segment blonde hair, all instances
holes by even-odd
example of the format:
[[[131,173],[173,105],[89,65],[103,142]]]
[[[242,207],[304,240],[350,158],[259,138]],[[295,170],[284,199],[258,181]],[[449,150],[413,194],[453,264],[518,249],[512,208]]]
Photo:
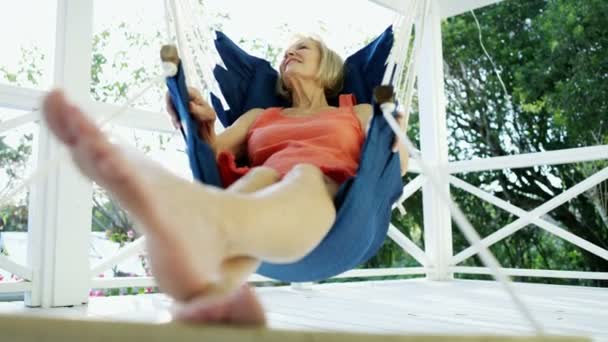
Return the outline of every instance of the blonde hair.
[[[296,38],[303,39],[309,39],[315,43],[319,49],[320,53],[319,69],[316,76],[318,81],[320,82],[324,89],[326,97],[330,98],[338,95],[343,88],[344,78],[344,61],[337,53],[329,48],[321,39],[311,36],[300,35]],[[291,94],[289,90],[286,86],[283,80],[282,74],[279,74],[276,85],[276,90],[279,95],[287,100],[291,100]]]

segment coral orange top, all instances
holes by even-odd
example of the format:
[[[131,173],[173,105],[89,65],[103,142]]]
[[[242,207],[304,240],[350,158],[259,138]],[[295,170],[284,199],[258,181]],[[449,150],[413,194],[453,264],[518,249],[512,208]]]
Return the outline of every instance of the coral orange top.
[[[359,164],[361,148],[364,140],[364,134],[359,120],[354,110],[354,97],[350,95],[341,95],[340,100],[340,107],[328,110],[309,116],[296,117],[282,114],[282,108],[270,108],[262,112],[250,128],[247,137],[247,145],[250,167],[263,166],[275,169],[282,177],[286,174],[297,164],[306,163],[317,166],[326,175],[339,184],[356,174]],[[236,167],[235,156],[225,150],[218,155],[218,165],[224,186],[228,186],[249,171],[249,167]]]

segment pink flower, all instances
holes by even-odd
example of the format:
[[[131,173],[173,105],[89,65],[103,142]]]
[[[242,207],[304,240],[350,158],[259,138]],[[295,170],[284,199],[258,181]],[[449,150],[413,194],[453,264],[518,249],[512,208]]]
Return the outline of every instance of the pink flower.
[[[135,235],[134,231],[133,230],[129,230],[127,233],[127,237],[130,239],[133,239]]]
[[[101,297],[105,296],[103,290],[92,290],[89,292],[89,296],[94,297]]]

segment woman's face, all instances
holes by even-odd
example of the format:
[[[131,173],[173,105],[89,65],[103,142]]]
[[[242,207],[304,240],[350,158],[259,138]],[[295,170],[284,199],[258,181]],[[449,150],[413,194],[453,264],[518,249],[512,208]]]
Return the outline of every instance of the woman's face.
[[[316,80],[320,61],[320,51],[317,43],[310,39],[301,39],[289,47],[286,51],[279,68],[282,76],[285,81],[287,87],[289,87],[289,80],[295,77],[305,79]]]

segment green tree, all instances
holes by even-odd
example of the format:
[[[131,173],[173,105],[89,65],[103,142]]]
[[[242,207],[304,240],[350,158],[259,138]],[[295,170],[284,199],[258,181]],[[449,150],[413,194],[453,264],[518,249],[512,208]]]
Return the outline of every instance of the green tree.
[[[507,1],[477,12],[487,49],[491,54],[505,83],[506,94],[495,74],[492,65],[480,47],[477,28],[473,15],[467,14],[448,20],[443,27],[448,99],[450,139],[450,154],[453,159],[501,156],[600,144],[608,142],[606,111],[608,104],[608,29],[603,23],[608,12],[608,3],[598,0],[579,2],[561,0]],[[607,163],[588,163],[584,165],[540,167],[460,175],[466,181],[485,188],[499,197],[530,211],[581,181]],[[536,228],[527,227],[515,235],[491,248],[506,267],[568,269],[592,271],[607,271],[608,262],[549,235]],[[549,213],[545,218],[602,248],[608,248],[608,226],[602,218],[602,210],[594,201],[593,190],[572,200]],[[513,221],[513,217],[456,190],[455,196],[475,225],[486,235]],[[467,245],[458,233],[454,250],[459,251]],[[470,259],[467,264],[478,264],[478,260]]]
[[[32,150],[33,137],[33,133],[25,133],[20,137],[16,143],[7,143],[7,135],[0,136],[0,179],[6,180],[4,184],[0,185],[0,195],[5,195],[16,185],[22,181]],[[36,47],[20,49],[21,55],[15,70],[12,70],[5,66],[0,66],[0,76],[4,82],[10,85],[24,87],[36,87],[39,83],[39,79],[42,75],[42,63],[45,58],[44,54]],[[0,219],[3,223],[0,227],[0,231],[27,231],[27,196],[25,197],[19,197],[11,202],[0,207]],[[0,114],[0,122],[4,121]]]

